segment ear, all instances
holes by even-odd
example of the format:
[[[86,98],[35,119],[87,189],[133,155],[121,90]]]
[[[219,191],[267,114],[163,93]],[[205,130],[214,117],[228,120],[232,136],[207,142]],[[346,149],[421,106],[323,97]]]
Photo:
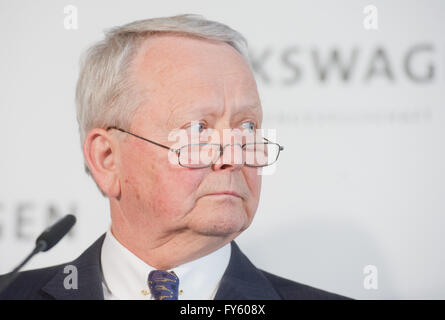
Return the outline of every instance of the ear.
[[[95,128],[90,131],[86,137],[84,142],[83,149],[84,156],[86,161],[95,181],[103,192],[110,198],[115,198],[120,196],[120,191],[119,168],[118,164],[119,156],[119,146],[118,141],[105,130],[99,128]]]

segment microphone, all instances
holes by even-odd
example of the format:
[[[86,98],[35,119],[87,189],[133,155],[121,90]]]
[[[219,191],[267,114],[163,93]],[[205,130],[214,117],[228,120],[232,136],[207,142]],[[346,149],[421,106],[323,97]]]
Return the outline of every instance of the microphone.
[[[74,215],[68,214],[63,218],[58,221],[54,224],[46,229],[36,240],[36,247],[39,247],[41,249],[38,251],[47,251],[59,242],[69,231],[75,223],[76,219]]]
[[[57,244],[69,231],[76,222],[76,216],[69,214],[59,220],[51,226],[44,230],[44,232],[37,238],[35,247],[31,253],[26,257],[24,261],[8,274],[3,276],[2,282],[0,284],[0,293],[5,289],[15,280],[19,273],[18,272],[34,255],[42,251],[47,251]]]

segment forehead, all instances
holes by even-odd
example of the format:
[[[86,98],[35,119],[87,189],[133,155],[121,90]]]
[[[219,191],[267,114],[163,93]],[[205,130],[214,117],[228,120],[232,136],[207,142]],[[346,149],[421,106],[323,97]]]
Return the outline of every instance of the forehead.
[[[187,113],[214,112],[222,114],[226,111],[232,114],[247,112],[261,114],[261,107],[256,85],[253,75],[248,65],[241,55],[231,46],[226,43],[173,35],[166,35],[147,39],[144,43],[134,61],[135,76],[138,84],[147,96],[147,109],[159,118],[172,117]]]

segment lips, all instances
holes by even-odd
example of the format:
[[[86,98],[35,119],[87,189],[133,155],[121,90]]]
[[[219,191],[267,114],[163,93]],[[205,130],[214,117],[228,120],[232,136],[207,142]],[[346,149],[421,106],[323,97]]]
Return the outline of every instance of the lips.
[[[206,194],[209,196],[219,196],[217,195],[222,196],[227,195],[236,197],[241,198],[242,198],[239,194],[233,191],[221,191],[223,192],[218,192]]]

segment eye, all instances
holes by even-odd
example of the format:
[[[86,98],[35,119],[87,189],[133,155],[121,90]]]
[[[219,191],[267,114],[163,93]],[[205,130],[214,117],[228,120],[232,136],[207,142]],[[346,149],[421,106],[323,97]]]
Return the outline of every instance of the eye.
[[[202,133],[206,128],[206,124],[203,122],[198,122],[194,121],[194,123],[193,121],[189,127],[190,132],[193,133],[197,134],[198,133]]]
[[[241,127],[244,129],[246,129],[250,131],[251,132],[253,132],[254,131],[256,126],[255,122],[251,121],[246,121],[242,123]]]

